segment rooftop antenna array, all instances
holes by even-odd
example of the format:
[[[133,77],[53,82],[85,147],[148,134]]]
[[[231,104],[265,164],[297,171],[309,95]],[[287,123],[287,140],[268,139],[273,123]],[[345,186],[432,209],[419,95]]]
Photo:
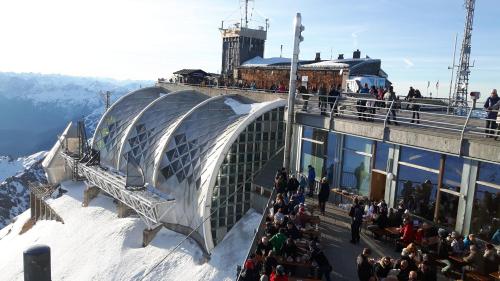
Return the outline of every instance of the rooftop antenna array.
[[[471,65],[470,64],[471,42],[473,20],[475,5],[475,0],[465,0],[465,8],[467,12],[464,34],[458,66],[454,94],[452,102],[452,106],[463,107],[467,107],[468,105],[467,101],[468,89],[469,78]]]

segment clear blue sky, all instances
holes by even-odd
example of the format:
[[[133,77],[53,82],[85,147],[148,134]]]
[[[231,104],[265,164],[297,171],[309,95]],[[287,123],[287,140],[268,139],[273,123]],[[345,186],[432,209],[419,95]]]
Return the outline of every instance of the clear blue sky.
[[[54,0],[41,1],[33,0],[19,0],[0,2],[0,33],[3,39],[0,48],[0,71],[56,73],[91,76],[103,76],[124,79],[155,79],[159,77],[169,77],[172,72],[181,68],[200,68],[213,72],[220,71],[221,57],[221,38],[218,29],[222,20],[235,19],[240,17],[238,0],[141,0],[74,1]],[[253,15],[263,25],[263,18],[270,18],[270,28],[266,45],[265,57],[279,56],[280,44],[284,45],[284,56],[290,56],[291,50],[293,16],[300,11],[306,28],[301,49],[301,59],[312,59],[316,52],[321,52],[322,58],[329,58],[332,49],[334,59],[340,52],[350,57],[354,49],[359,48],[363,55],[382,59],[382,66],[400,94],[406,93],[408,87],[412,85],[426,92],[427,81],[431,81],[430,90],[435,94],[435,81],[440,80],[439,96],[448,96],[450,72],[447,68],[451,63],[455,33],[459,34],[460,43],[464,25],[465,13],[462,0],[361,0],[357,1],[339,0],[272,0],[255,0]],[[472,59],[476,62],[471,74],[471,90],[480,90],[485,97],[492,88],[500,88],[500,2],[496,0],[477,0],[472,41]]]

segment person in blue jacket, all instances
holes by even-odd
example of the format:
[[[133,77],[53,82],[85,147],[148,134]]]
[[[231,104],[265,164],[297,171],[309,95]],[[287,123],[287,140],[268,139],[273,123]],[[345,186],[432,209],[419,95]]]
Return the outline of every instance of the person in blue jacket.
[[[308,165],[308,186],[309,190],[308,194],[311,198],[313,195],[314,188],[316,175],[315,173],[315,169],[310,165]]]

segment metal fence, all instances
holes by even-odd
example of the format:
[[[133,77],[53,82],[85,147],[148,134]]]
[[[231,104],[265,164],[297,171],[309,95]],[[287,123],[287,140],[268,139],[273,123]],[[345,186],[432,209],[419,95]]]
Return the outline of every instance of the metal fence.
[[[351,119],[368,122],[382,123],[385,127],[392,124],[396,126],[402,125],[419,129],[436,130],[455,134],[462,138],[465,136],[472,137],[476,136],[485,137],[491,137],[495,138],[500,136],[500,119],[494,118],[488,119],[484,109],[476,109],[450,106],[442,101],[431,103],[432,100],[420,99],[410,100],[381,100],[370,97],[360,97],[360,94],[355,95],[346,95],[335,97],[324,95],[302,94],[297,97],[297,104],[296,111],[322,115],[333,119],[338,118]],[[491,110],[490,112],[499,112],[499,110]]]
[[[442,131],[455,134],[461,138],[468,137],[483,137],[500,138],[500,119],[493,118],[487,119],[486,109],[477,109],[451,106],[448,99],[426,98],[407,100],[400,97],[393,101],[376,99],[368,94],[343,93],[337,98],[327,95],[309,94],[296,94],[296,111],[300,111],[327,116],[331,118],[346,118],[357,119],[361,121],[383,123],[384,127],[391,124],[409,126],[422,129]],[[288,90],[283,91],[267,89],[259,89],[254,87],[187,84],[182,85],[245,91],[265,93],[282,97],[288,94]],[[163,81],[158,82],[165,84],[180,84]],[[492,112],[499,112],[499,110],[492,110]]]

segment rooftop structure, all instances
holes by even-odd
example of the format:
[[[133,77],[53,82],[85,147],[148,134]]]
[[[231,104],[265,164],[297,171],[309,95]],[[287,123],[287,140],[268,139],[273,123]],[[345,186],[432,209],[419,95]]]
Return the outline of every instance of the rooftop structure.
[[[130,93],[118,100],[102,117],[98,125],[93,139],[92,148],[100,153],[100,165],[86,165],[80,160],[70,160],[78,148],[73,126],[69,126],[44,163],[50,183],[55,184],[69,178],[75,164],[80,166],[78,173],[86,178],[89,183],[96,186],[137,212],[150,227],[160,223],[186,235],[195,229],[193,238],[209,253],[232,227],[252,206],[251,185],[254,177],[266,163],[280,151],[284,144],[284,100],[277,98],[271,101],[259,102],[238,94],[211,95],[191,90],[171,91],[161,87],[151,87]],[[143,185],[138,189],[130,190],[130,181]],[[141,179],[133,181],[133,177]]]

